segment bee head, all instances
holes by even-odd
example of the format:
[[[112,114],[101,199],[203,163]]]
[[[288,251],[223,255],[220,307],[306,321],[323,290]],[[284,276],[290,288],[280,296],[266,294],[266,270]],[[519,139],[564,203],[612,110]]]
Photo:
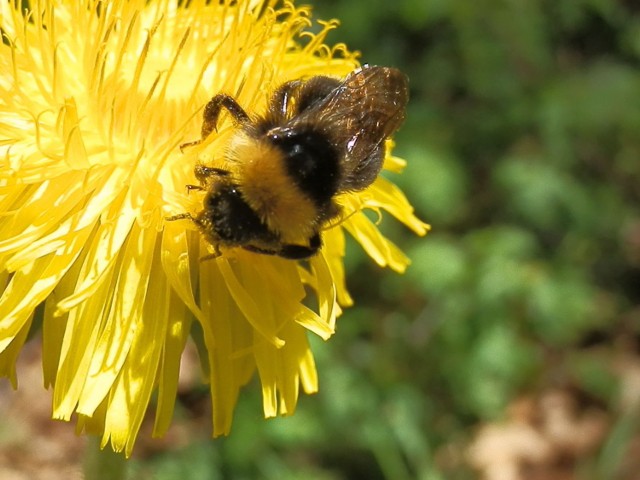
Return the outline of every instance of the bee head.
[[[268,230],[256,213],[246,202],[235,184],[221,182],[207,194],[204,200],[204,208],[199,217],[199,221],[208,228],[209,236],[217,242],[230,245],[241,245],[249,243],[258,236],[263,237],[268,236]]]

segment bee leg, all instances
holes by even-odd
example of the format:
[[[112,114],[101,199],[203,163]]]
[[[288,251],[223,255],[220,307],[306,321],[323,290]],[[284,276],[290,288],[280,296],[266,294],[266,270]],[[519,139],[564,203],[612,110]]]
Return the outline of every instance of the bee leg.
[[[189,192],[193,190],[201,191],[205,190],[205,188],[201,186],[197,185],[187,184],[186,187],[187,191]]]
[[[268,255],[276,255],[280,254],[277,251],[265,249],[251,245],[242,245],[242,248],[248,251],[255,253],[263,254]]]
[[[308,246],[292,244],[284,244],[281,249],[277,253],[277,255],[287,259],[299,260],[306,259],[315,255],[322,245],[320,235],[316,233],[310,240]]]
[[[204,165],[198,164],[194,170],[195,176],[199,181],[204,183],[207,179],[213,176],[225,176],[229,175],[229,171],[218,168],[212,167],[208,167]]]
[[[165,221],[173,221],[178,220],[187,219],[193,222],[197,226],[201,228],[202,226],[201,222],[197,218],[193,216],[189,213],[178,214],[173,216],[165,217]],[[206,255],[200,258],[200,261],[205,261],[217,258],[222,255],[217,245],[213,245],[214,253]]]
[[[206,228],[200,216],[194,216],[190,213],[181,213],[183,214],[172,215],[174,216],[165,217],[165,221],[187,220],[191,221],[201,232]]]
[[[201,130],[201,140],[205,139],[212,131],[216,129],[218,117],[221,109],[224,108],[229,112],[236,122],[241,123],[246,123],[250,120],[248,115],[232,96],[225,94],[218,94],[209,101],[205,107],[203,115],[203,122]]]
[[[200,144],[202,141],[202,139],[199,139],[199,140],[187,142],[183,143],[179,145],[180,152],[183,153],[186,148]]]
[[[270,100],[270,105],[269,112],[277,112],[277,116],[276,121],[281,121],[287,118],[287,113],[289,109],[289,104],[294,93],[302,84],[302,82],[298,80],[294,80],[282,84],[273,94]]]
[[[189,213],[181,213],[183,214],[172,215],[174,216],[165,217],[166,222],[167,221],[174,221],[179,220],[186,219],[190,220],[195,223],[196,219]]]
[[[201,262],[212,260],[214,260],[222,255],[221,251],[219,249],[218,245],[212,245],[214,252],[203,256],[200,259]]]
[[[247,123],[250,119],[248,115],[232,96],[225,94],[218,94],[211,99],[204,108],[203,117],[203,121],[201,129],[201,139],[194,141],[185,143],[180,146],[181,153],[187,147],[198,145],[210,135],[216,128],[219,115],[222,108],[224,108],[229,112],[236,122],[241,123]]]

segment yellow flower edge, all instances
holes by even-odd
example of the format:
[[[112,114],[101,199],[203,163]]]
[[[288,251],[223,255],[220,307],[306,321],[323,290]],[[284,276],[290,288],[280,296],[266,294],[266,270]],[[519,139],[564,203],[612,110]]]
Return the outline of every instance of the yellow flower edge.
[[[402,272],[409,261],[361,211],[367,208],[388,212],[421,236],[430,228],[417,219],[402,192],[382,176],[363,194],[345,196],[342,203],[350,214],[342,224],[324,232],[324,249],[308,262],[296,262],[234,249],[213,260],[201,260],[211,252],[189,222],[165,222],[167,215],[198,210],[199,195],[185,193],[185,185],[192,183],[195,162],[207,162],[220,153],[234,125],[223,120],[218,134],[184,155],[177,146],[199,136],[201,109],[215,92],[230,92],[249,111],[263,112],[269,92],[284,81],[320,74],[343,77],[358,66],[357,57],[342,45],[330,48],[323,43],[336,22],[320,22],[320,32],[312,34],[309,8],[270,1],[243,1],[220,4],[193,1],[182,7],[172,0],[92,1],[40,1],[32,1],[28,12],[19,0],[0,3],[0,24],[4,37],[0,49],[0,298],[0,372],[17,387],[15,364],[36,313],[42,320],[44,386],[53,388],[53,417],[67,421],[76,414],[79,428],[102,436],[102,445],[130,454],[152,395],[156,394],[154,435],[163,435],[169,427],[176,397],[180,358],[195,318],[203,332],[213,409],[213,435],[228,435],[239,391],[257,373],[262,384],[264,416],[293,414],[300,391],[312,393],[318,390],[317,372],[307,338],[307,330],[327,340],[333,333],[341,308],[352,304],[344,283],[344,231],[350,232],[377,264]],[[388,155],[384,168],[400,171],[403,161]],[[315,292],[316,309],[308,307],[307,291]]]

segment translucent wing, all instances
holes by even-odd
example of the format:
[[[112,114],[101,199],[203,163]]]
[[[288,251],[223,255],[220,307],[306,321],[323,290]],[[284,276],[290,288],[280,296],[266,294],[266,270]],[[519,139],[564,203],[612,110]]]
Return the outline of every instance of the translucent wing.
[[[408,81],[406,76],[397,69],[377,66],[365,66],[355,71],[348,76],[323,98],[311,104],[287,123],[287,127],[296,128],[307,125],[318,128],[330,138],[333,144],[339,151],[342,161],[342,176],[339,186],[339,191],[364,189],[373,182],[381,169],[384,156],[384,141],[399,128],[404,119],[406,106],[408,99]]]

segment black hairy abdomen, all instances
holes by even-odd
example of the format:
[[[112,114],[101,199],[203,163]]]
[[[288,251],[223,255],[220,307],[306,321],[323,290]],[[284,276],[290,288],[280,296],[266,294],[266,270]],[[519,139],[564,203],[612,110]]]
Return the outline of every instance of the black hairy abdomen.
[[[327,137],[321,133],[311,130],[312,131],[291,132],[273,139],[274,143],[282,150],[287,174],[299,188],[304,193],[319,206],[325,206],[337,192],[339,184],[340,169],[338,152]]]

